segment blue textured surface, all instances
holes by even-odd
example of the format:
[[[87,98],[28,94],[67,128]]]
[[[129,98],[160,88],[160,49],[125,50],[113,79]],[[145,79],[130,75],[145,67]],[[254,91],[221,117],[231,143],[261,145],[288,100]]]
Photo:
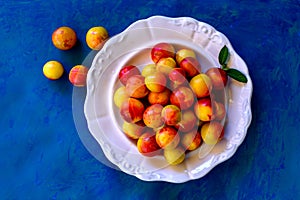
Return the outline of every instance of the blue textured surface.
[[[131,199],[163,199],[167,198],[192,199],[300,199],[300,159],[299,155],[300,145],[299,123],[300,119],[300,0],[228,1],[131,1],[89,1],[85,2],[77,0],[60,2],[53,0],[44,1],[40,0],[2,1],[0,3],[0,95],[0,154],[0,199],[110,199],[114,198]],[[107,167],[99,162],[86,150],[78,136],[72,116],[72,87],[65,75],[60,81],[49,81],[42,75],[42,67],[47,60],[60,60],[64,65],[67,72],[76,64],[80,64],[90,51],[85,43],[85,33],[90,27],[98,25],[106,27],[111,36],[119,33],[136,20],[146,18],[153,15],[164,15],[172,17],[189,16],[210,24],[227,36],[238,53],[247,63],[254,86],[252,102],[253,119],[246,138],[234,156],[229,160],[219,165],[203,178],[182,184],[173,184],[161,182],[146,182]],[[72,51],[62,52],[52,47],[51,38],[52,31],[63,24],[75,29],[81,42]]]

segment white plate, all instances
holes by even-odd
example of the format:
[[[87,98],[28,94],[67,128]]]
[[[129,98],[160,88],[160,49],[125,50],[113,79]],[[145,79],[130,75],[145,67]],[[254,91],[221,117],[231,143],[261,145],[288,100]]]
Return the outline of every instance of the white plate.
[[[244,62],[233,49],[228,39],[221,33],[217,31],[211,26],[207,24],[188,17],[175,18],[171,18],[160,16],[156,16],[135,22],[124,31],[116,36],[109,39],[102,49],[98,53],[94,59],[87,78],[87,93],[84,108],[89,130],[101,146],[105,155],[110,161],[124,172],[146,181],[164,181],[178,183],[185,182],[189,180],[201,178],[218,164],[230,158],[235,152],[244,139],[252,117],[250,104],[252,92],[252,84],[246,64]],[[113,94],[118,84],[117,79],[119,70],[126,64],[131,64],[139,66],[143,66],[152,62],[149,55],[150,48],[158,42],[168,42],[173,44],[177,47],[185,47],[190,48],[197,52],[200,58],[203,71],[206,71],[209,67],[218,66],[218,54],[221,48],[226,44],[229,49],[231,57],[228,65],[241,71],[247,76],[248,80],[247,84],[240,84],[235,81],[229,81],[228,86],[228,106],[225,130],[225,138],[219,143],[203,158],[199,157],[199,150],[189,153],[185,161],[181,164],[177,166],[169,166],[162,156],[156,156],[151,158],[142,156],[138,151],[135,145],[125,137],[120,128],[122,121],[117,110],[113,104]]]

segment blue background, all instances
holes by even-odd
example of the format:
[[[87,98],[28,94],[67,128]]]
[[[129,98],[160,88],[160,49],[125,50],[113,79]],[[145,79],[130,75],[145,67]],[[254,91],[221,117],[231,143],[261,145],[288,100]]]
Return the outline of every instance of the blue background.
[[[93,1],[19,0],[7,1],[1,0],[0,5],[0,114],[0,199],[161,199],[295,199],[300,198],[300,158],[299,154],[300,144],[299,124],[300,120],[300,0],[275,0],[253,1],[234,0],[172,1]],[[90,52],[85,42],[85,34],[89,28],[100,25],[105,27],[111,36],[119,33],[136,20],[146,18],[153,15],[163,15],[171,17],[189,16],[212,25],[227,36],[238,53],[247,63],[254,86],[252,101],[253,119],[244,142],[233,157],[215,168],[203,178],[181,184],[174,184],[162,182],[145,182],[103,165],[89,153],[80,140],[72,117],[72,85],[68,82],[67,73],[59,81],[50,81],[43,76],[42,67],[47,60],[57,60],[62,62],[67,72],[75,65],[80,64]],[[80,41],[74,49],[69,51],[60,51],[51,44],[51,35],[54,30],[63,25],[72,27],[76,31]]]

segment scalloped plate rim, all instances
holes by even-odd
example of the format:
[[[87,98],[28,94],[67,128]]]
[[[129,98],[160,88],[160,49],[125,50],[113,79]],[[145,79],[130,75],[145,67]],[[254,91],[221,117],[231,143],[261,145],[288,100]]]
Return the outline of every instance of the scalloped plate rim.
[[[253,91],[252,81],[249,75],[248,69],[245,63],[240,56],[236,53],[227,37],[222,33],[218,31],[212,26],[204,22],[199,21],[191,17],[179,17],[173,18],[159,15],[155,15],[145,19],[141,19],[135,22],[130,25],[123,31],[114,37],[120,36],[130,30],[138,24],[145,21],[158,20],[156,19],[167,20],[180,20],[193,21],[198,23],[202,23],[208,26],[217,33],[221,34],[224,38],[230,47],[233,53],[235,53],[240,62],[243,62],[245,67],[246,73],[248,79],[248,83],[246,83],[250,85],[250,91],[247,93],[249,94],[248,103],[250,117],[247,122],[247,123],[244,127],[245,134],[243,136],[236,145],[234,149],[224,158],[220,159],[211,166],[205,172],[198,176],[191,177],[184,179],[179,180],[172,178],[166,176],[162,178],[158,178],[154,179],[150,178],[143,173],[141,174],[133,174],[122,166],[123,165],[118,165],[115,161],[110,155],[102,146],[100,141],[97,140],[100,138],[95,138],[100,145],[105,155],[109,160],[111,162],[118,167],[124,172],[130,175],[132,175],[142,180],[147,181],[163,181],[175,183],[182,183],[187,181],[192,180],[198,179],[204,176],[208,173],[215,167],[219,164],[229,159],[234,155],[238,148],[243,142],[247,134],[247,131],[250,125],[252,120],[251,103],[251,99]],[[89,114],[87,113],[87,109],[90,96],[90,90],[89,90],[91,82],[88,80],[91,80],[91,75],[90,70],[87,77],[87,93],[84,105],[84,113],[88,123],[89,130],[91,130],[91,124],[89,121]],[[103,49],[98,52],[94,59],[92,63],[92,67],[90,68],[95,68],[95,63],[99,56],[101,51],[111,44],[109,39],[103,47]],[[93,131],[90,131],[94,138]]]

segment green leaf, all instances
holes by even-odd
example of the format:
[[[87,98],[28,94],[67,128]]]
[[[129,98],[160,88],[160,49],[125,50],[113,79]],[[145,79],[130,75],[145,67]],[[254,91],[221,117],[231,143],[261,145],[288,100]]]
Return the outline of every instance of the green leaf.
[[[218,58],[220,65],[224,66],[224,64],[225,66],[228,59],[229,53],[228,49],[226,45],[224,45],[224,46],[220,51],[218,57]]]
[[[227,75],[232,78],[238,81],[243,83],[247,83],[247,81],[248,81],[246,76],[243,73],[236,69],[230,68],[226,70]]]

